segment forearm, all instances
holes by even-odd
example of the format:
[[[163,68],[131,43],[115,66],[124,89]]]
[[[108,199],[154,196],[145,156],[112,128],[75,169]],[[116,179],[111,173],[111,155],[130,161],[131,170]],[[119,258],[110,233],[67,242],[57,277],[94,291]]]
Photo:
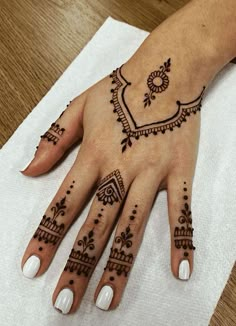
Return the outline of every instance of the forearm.
[[[170,35],[173,43],[176,38],[176,45],[180,42],[189,49],[192,54],[197,51],[204,58],[209,57],[216,62],[223,65],[232,59],[236,56],[236,0],[230,0],[222,1],[220,0],[192,0],[184,7],[178,11],[163,23],[158,30],[158,28],[153,32],[154,36],[158,31],[159,35],[163,32],[165,38],[168,38],[168,29],[173,30],[176,25],[176,34],[174,37]]]
[[[135,55],[131,58],[131,62],[135,61],[140,71],[140,76],[149,72],[157,65],[161,64],[164,59],[171,57],[176,66],[176,73],[180,74],[184,77],[183,67],[185,67],[186,72],[189,71],[197,73],[193,77],[206,85],[224,65],[236,56],[236,0],[227,0],[222,4],[222,0],[193,0],[166,20],[152,32],[142,45]],[[180,70],[178,72],[177,64]]]

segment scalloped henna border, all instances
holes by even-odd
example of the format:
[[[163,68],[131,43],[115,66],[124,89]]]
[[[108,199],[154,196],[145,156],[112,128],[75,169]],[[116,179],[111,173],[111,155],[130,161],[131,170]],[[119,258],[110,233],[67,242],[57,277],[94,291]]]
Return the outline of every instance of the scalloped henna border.
[[[205,89],[205,85],[200,95],[194,100],[190,102],[186,103],[182,103],[179,101],[175,101],[178,107],[176,113],[172,116],[164,120],[151,123],[144,125],[138,126],[138,125],[133,116],[126,103],[124,95],[127,87],[131,85],[124,77],[121,72],[122,65],[121,67],[114,70],[110,76],[112,79],[112,84],[116,84],[115,88],[111,89],[112,97],[110,101],[114,108],[112,112],[117,113],[118,117],[117,121],[122,123],[123,127],[123,133],[125,133],[127,137],[124,138],[121,142],[122,148],[122,152],[126,151],[127,146],[131,147],[132,143],[131,138],[138,140],[140,136],[148,137],[149,134],[158,135],[159,132],[163,134],[168,130],[173,131],[176,127],[180,128],[183,122],[187,122],[187,117],[191,115],[196,113],[201,110],[203,96]],[[123,109],[122,109],[122,104],[130,118],[131,123],[133,124],[133,128],[130,127],[130,124],[125,114]],[[121,104],[119,99],[119,95],[120,95],[122,102]],[[122,88],[121,92],[118,91]]]

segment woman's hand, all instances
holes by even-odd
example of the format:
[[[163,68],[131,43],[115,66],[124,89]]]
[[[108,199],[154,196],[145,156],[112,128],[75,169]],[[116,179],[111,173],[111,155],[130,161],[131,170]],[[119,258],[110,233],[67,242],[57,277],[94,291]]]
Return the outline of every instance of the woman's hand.
[[[168,205],[171,239],[171,266],[174,276],[182,280],[188,280],[193,270],[193,253],[195,248],[192,239],[193,233],[191,208],[191,193],[198,148],[201,104],[205,88],[220,68],[235,55],[235,49],[222,50],[222,54],[215,54],[218,44],[218,38],[211,37],[212,25],[208,23],[208,16],[202,14],[202,1],[193,1],[165,22],[152,33],[129,61],[75,99],[42,137],[34,159],[23,173],[28,176],[36,176],[48,172],[71,146],[80,140],[83,140],[76,160],[46,211],[25,252],[22,262],[23,274],[28,277],[39,276],[46,271],[63,237],[76,218],[96,186],[96,193],[86,221],[79,232],[68,260],[54,292],[53,299],[54,306],[64,313],[74,312],[79,306],[93,271],[117,222],[116,234],[104,272],[95,293],[96,305],[103,310],[114,309],[119,303],[140,245],[151,208],[157,192],[161,189],[168,189]]]

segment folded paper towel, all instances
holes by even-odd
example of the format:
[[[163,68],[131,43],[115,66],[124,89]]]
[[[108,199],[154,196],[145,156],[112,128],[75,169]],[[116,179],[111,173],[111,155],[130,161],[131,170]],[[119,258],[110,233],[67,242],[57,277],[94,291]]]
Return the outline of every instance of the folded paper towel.
[[[61,165],[47,175],[36,178],[26,178],[18,172],[31,159],[41,134],[49,127],[70,100],[116,68],[130,57],[149,33],[109,18],[80,54],[17,130],[0,152],[1,234],[0,255],[1,259],[0,280],[0,326],[39,326],[65,325],[96,326],[106,325],[121,326],[163,326],[188,325],[200,326],[207,325],[228,277],[236,256],[236,220],[234,214],[236,207],[235,193],[236,177],[234,166],[236,159],[236,139],[235,135],[236,115],[236,98],[235,94],[236,66],[229,64],[218,76],[207,92],[203,106],[199,155],[193,189],[193,203],[192,207],[194,219],[196,252],[195,257],[195,269],[190,281],[184,283],[177,280],[171,275],[169,251],[170,241],[168,225],[166,195],[164,191],[160,194],[153,208],[140,252],[133,269],[121,304],[115,311],[102,312],[93,305],[93,295],[109,254],[110,243],[95,271],[80,308],[77,313],[65,317],[54,310],[51,303],[51,296],[67,259],[77,233],[88,212],[89,204],[81,216],[68,233],[57,253],[47,273],[35,280],[28,280],[21,275],[20,263],[24,250],[52,197],[75,159],[78,147],[71,152]]]

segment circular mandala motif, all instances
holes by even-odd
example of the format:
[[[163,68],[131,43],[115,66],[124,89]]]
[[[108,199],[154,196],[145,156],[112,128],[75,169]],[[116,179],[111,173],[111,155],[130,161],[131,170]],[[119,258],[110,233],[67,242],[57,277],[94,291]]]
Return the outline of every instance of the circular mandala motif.
[[[164,72],[160,71],[153,71],[149,76],[147,80],[147,84],[149,88],[152,92],[159,93],[160,93],[166,90],[169,84],[169,79],[167,75]],[[161,83],[159,84],[155,83],[155,79],[157,79],[161,80]]]

